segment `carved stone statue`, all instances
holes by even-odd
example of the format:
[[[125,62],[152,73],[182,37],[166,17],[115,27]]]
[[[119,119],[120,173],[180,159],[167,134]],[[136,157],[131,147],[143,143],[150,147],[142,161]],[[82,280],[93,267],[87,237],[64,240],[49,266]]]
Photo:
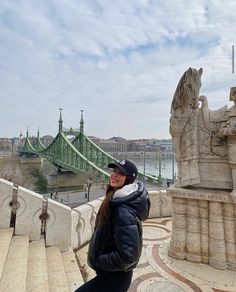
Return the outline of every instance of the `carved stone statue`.
[[[183,186],[194,185],[200,182],[199,172],[197,160],[198,160],[197,131],[196,127],[197,121],[198,98],[201,85],[201,76],[203,71],[202,68],[198,70],[189,68],[182,76],[177,86],[173,99],[171,107],[170,130],[176,155],[176,159],[178,166],[178,182],[179,186]]]
[[[233,187],[231,167],[228,160],[228,152],[230,148],[225,137],[227,134],[223,134],[225,128],[228,120],[228,114],[227,105],[218,110],[210,110],[208,107],[207,96],[199,96],[201,84],[202,68],[198,70],[190,67],[183,75],[180,80],[176,89],[171,106],[170,133],[172,137],[178,168],[178,178],[175,186],[180,187],[198,187],[226,189],[232,189]],[[236,178],[235,180],[235,188],[236,186]]]
[[[172,234],[169,249],[169,255],[175,258],[208,264],[218,269],[230,269],[236,271],[236,230],[235,226],[236,218],[236,104],[236,87],[232,87],[230,93],[230,99],[235,104],[229,109],[225,106],[217,110],[210,110],[208,106],[207,97],[203,95],[199,95],[201,84],[202,69],[189,68],[180,79],[174,95],[171,107],[170,129],[178,167],[178,178],[174,186],[167,189],[167,193],[172,197]]]
[[[234,106],[227,110],[227,115],[226,122],[224,123],[219,131],[218,135],[221,139],[227,137],[228,151],[228,161],[232,170],[232,176],[233,190],[231,193],[232,198],[236,201],[236,87],[231,87],[230,94],[230,101],[234,101]]]

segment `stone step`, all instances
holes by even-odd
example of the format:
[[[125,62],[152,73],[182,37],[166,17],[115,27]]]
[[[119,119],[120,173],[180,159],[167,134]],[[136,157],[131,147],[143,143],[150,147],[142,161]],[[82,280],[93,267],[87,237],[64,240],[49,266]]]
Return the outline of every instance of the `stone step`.
[[[75,257],[75,254],[72,249],[70,251],[62,253],[62,256],[64,264],[66,274],[69,290],[69,291],[73,292],[84,283],[78,264]]]
[[[65,271],[61,253],[59,247],[55,246],[51,247],[47,247],[46,250],[47,265],[48,269],[49,290],[51,292],[56,292],[54,291],[61,292],[69,292],[69,290]]]
[[[27,269],[26,290],[28,292],[49,292],[48,279],[47,262],[46,258],[45,243],[43,239],[39,241],[34,241],[30,242],[29,247],[28,265]]]
[[[13,228],[10,228],[6,229],[0,229],[0,282],[1,280],[3,271],[7,257],[13,233]]]
[[[12,238],[7,258],[3,272],[0,284],[0,291],[3,292],[7,291],[8,292],[25,292],[26,288],[27,265],[28,258],[29,236],[15,236]]]

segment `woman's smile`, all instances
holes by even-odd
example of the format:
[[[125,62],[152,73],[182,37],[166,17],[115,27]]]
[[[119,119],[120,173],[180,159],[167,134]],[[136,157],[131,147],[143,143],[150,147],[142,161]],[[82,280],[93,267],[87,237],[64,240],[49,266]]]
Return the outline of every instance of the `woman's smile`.
[[[114,169],[111,174],[110,177],[110,184],[114,189],[118,189],[124,186],[125,181],[126,177],[125,175],[121,173],[118,169]]]

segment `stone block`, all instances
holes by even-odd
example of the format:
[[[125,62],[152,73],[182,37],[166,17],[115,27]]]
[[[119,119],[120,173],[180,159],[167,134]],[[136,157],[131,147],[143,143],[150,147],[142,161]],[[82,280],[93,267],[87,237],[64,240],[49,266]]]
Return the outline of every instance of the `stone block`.
[[[85,204],[73,209],[75,211],[78,213],[78,217],[73,213],[74,218],[73,219],[73,230],[77,230],[76,231],[78,238],[78,248],[91,240],[93,230],[92,225],[92,216],[94,211],[92,206],[87,204]],[[76,223],[76,219],[78,219],[77,225]],[[77,235],[73,235],[74,238]]]
[[[43,197],[35,192],[29,190],[22,187],[18,187],[17,200],[17,204],[18,206],[16,214],[15,235],[22,235],[26,234],[30,236],[30,240],[39,240],[41,236],[41,221],[39,217],[41,215],[42,211]]]
[[[167,217],[171,216],[172,209],[171,206],[171,198],[166,195],[166,191],[148,191],[149,197],[151,202],[151,206],[149,214],[149,218]]]
[[[93,209],[93,210],[90,222],[92,230],[94,231],[95,224],[97,213],[98,215],[98,211],[102,203],[101,200],[94,200],[86,204],[92,207]]]
[[[200,218],[200,226],[201,234],[208,235],[209,233],[209,223],[207,218]]]
[[[10,182],[3,179],[0,179],[0,228],[7,228],[10,226],[11,208],[9,204],[12,200],[13,194],[13,183]]]
[[[179,214],[173,213],[172,218],[172,227],[174,227],[182,229],[186,229],[187,222],[186,217],[186,215]]]
[[[209,204],[209,221],[221,223],[223,222],[223,203],[221,202],[210,201]]]
[[[200,236],[201,234],[201,253],[202,263],[208,264],[209,260],[209,241],[208,243],[209,239],[208,234],[202,234],[201,232]]]
[[[195,233],[187,232],[186,239],[186,258],[188,261],[197,262],[201,262],[201,244],[200,233]]]
[[[162,202],[161,209],[161,217],[171,217],[172,215],[172,201],[171,197],[168,196],[166,190],[161,190],[160,192],[160,196],[163,203]]]
[[[187,199],[186,206],[186,214],[187,212],[188,217],[195,217],[195,218],[199,217],[198,201],[199,200],[190,199],[188,201]]]
[[[169,255],[174,258],[181,259],[185,259],[186,255],[186,231],[185,229],[173,227],[172,230],[172,235],[169,250]]]
[[[225,269],[227,268],[226,255],[226,250],[225,241],[221,239],[216,239],[209,236],[209,265],[213,266],[214,268],[221,269]]]
[[[79,235],[77,231],[78,226],[80,218],[80,213],[72,209],[71,214],[71,247],[74,248],[78,248],[79,246]]]
[[[199,200],[199,214],[200,218],[208,219],[208,201],[204,200]]]
[[[48,218],[46,222],[46,245],[49,246],[58,245],[63,253],[63,251],[68,251],[71,244],[71,208],[53,200],[49,199],[48,200],[48,204],[47,213],[49,217]]]
[[[187,217],[187,223],[186,228],[187,232],[196,233],[200,233],[200,225],[199,218],[189,217]]]
[[[186,213],[186,200],[185,198],[173,197],[172,198],[172,212],[175,213],[185,215]],[[168,195],[171,194],[170,190],[168,190],[167,193]]]

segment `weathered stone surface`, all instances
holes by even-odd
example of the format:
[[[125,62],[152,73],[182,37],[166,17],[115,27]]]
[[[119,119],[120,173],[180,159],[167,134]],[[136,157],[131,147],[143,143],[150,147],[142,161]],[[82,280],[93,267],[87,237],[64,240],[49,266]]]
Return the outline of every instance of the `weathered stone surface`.
[[[171,198],[166,195],[166,191],[148,191],[151,202],[151,206],[149,214],[149,218],[167,217],[171,216],[172,211],[171,206]]]
[[[12,200],[13,192],[13,183],[10,182],[3,179],[0,179],[0,228],[8,228],[10,225],[11,209],[10,205],[9,205]]]
[[[39,217],[42,213],[42,209],[43,197],[36,193],[22,187],[18,187],[17,200],[19,206],[16,213],[16,217],[15,234],[20,235],[28,234],[31,240],[39,240],[41,235],[41,221]]]
[[[94,231],[95,223],[97,214],[100,207],[102,203],[100,200],[94,200],[88,203],[87,204],[87,205],[92,207],[93,211],[91,215],[90,223],[92,231]]]
[[[235,222],[236,218],[235,209],[235,203],[233,202],[229,192],[218,190],[191,189],[173,188],[168,189],[168,195],[172,196],[172,200],[173,214],[172,218],[173,222],[173,231],[169,251],[169,255],[175,258],[208,264],[218,269],[224,269],[228,268],[234,270],[236,269],[236,261],[235,257],[236,251],[236,241]],[[180,201],[178,199],[182,200],[182,207],[179,206]],[[183,213],[179,214],[175,211]],[[216,200],[213,199],[215,195]]]
[[[236,132],[235,127],[236,113],[236,88],[231,88],[231,92],[230,96],[235,105],[227,110],[227,105],[217,110],[210,110],[208,106],[207,97],[203,95],[199,96],[201,84],[202,69],[189,68],[182,76],[178,84],[173,98],[171,107],[170,130],[175,151],[178,169],[178,179],[175,186],[182,187],[188,187],[190,186],[216,189],[229,189],[236,188]]]
[[[77,230],[80,219],[80,213],[76,211],[73,209],[71,212],[71,247],[74,248],[78,248],[80,240],[78,230]]]
[[[92,223],[91,225],[93,213],[94,211],[92,206],[90,205],[84,204],[86,205],[83,205],[73,209],[75,211],[78,213],[78,217],[75,216],[77,215],[74,215],[74,224],[73,222],[74,227],[76,226],[76,231],[78,238],[78,246],[81,246],[86,243],[90,241],[92,234],[93,230]],[[78,219],[77,225],[76,222],[76,219],[77,217]]]
[[[61,251],[68,251],[69,248],[71,244],[71,208],[68,207],[62,204],[50,199],[48,199],[48,204],[47,213],[49,217],[48,218],[46,222],[46,245],[49,246],[57,245],[60,247]]]

